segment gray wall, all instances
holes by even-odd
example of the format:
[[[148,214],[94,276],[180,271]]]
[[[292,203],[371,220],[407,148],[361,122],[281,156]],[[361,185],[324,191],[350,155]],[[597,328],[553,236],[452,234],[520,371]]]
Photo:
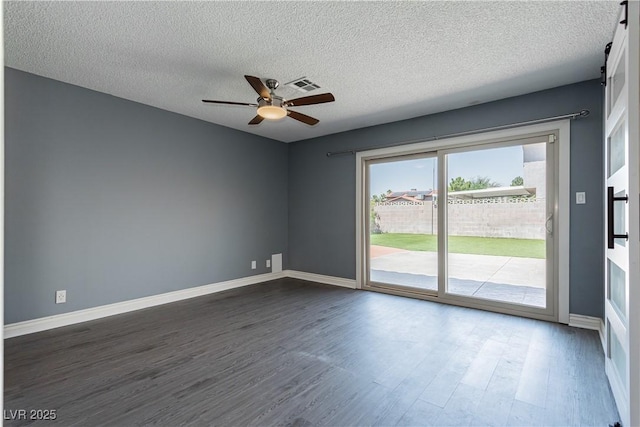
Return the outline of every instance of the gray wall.
[[[290,144],[289,159],[289,269],[355,279],[355,156],[326,157],[325,152],[356,148],[380,146],[392,143],[554,116],[589,109],[591,116],[571,122],[571,203],[570,313],[603,317],[603,228],[602,91],[598,80],[594,80],[475,106],[298,142]],[[577,191],[586,191],[588,204],[575,206],[572,195]]]
[[[603,222],[602,173],[602,91],[596,80],[438,114],[302,141],[288,145],[8,68],[5,72],[6,155],[5,322],[10,323],[267,272],[263,262],[273,253],[284,253],[284,268],[355,279],[355,161],[353,156],[326,158],[326,151],[375,146],[590,109],[590,117],[571,122],[571,192],[587,191],[587,205],[571,205],[571,313],[603,317]],[[56,289],[67,289],[69,302],[58,306],[53,303]],[[258,270],[250,270],[250,260],[258,260]]]
[[[265,261],[273,253],[284,253],[286,265],[288,208],[287,203],[288,145],[74,86],[7,68],[5,72],[6,156],[6,234],[5,323],[10,323],[267,272]],[[54,305],[54,292],[59,289],[67,289],[67,304]],[[258,270],[250,270],[250,260],[258,260]]]

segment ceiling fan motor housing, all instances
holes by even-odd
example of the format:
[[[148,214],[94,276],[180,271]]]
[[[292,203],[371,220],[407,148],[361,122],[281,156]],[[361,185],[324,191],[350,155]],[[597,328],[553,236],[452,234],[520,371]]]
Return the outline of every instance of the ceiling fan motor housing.
[[[259,107],[266,106],[275,106],[283,108],[285,108],[285,102],[284,98],[278,96],[272,95],[271,100],[269,101],[264,99],[260,97],[257,99],[258,105]]]
[[[272,93],[279,85],[279,83],[277,80],[273,79],[266,79],[265,81],[267,88],[269,88]]]

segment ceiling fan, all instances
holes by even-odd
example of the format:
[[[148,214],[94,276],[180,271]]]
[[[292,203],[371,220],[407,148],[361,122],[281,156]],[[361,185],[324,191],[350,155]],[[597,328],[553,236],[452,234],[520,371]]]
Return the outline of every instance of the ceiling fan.
[[[290,100],[287,100],[275,94],[275,89],[279,86],[279,82],[274,79],[265,79],[266,87],[258,77],[245,75],[244,77],[258,94],[257,104],[253,103],[234,102],[211,100],[201,100],[205,103],[248,106],[257,107],[257,115],[247,124],[252,125],[256,125],[260,123],[265,119],[272,120],[278,120],[288,116],[292,118],[308,125],[313,125],[318,124],[319,120],[310,116],[288,109],[290,107],[294,107],[332,102],[336,100],[331,93],[320,94],[302,97]]]

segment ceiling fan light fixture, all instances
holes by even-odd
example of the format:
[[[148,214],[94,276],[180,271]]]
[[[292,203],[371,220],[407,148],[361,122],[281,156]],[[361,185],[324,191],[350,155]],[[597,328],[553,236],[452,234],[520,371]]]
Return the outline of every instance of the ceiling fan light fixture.
[[[330,93],[325,93],[316,95],[306,96],[288,100],[276,95],[275,91],[279,85],[278,81],[274,79],[266,79],[264,84],[260,78],[253,76],[245,75],[245,78],[259,96],[256,100],[258,104],[253,104],[241,102],[220,101],[203,99],[203,103],[235,105],[242,105],[246,106],[257,107],[257,115],[247,125],[258,125],[265,119],[275,121],[287,117],[310,126],[316,125],[319,121],[318,119],[293,110],[287,110],[287,107],[296,107],[310,105],[321,104],[335,101],[334,96]]]
[[[257,114],[266,119],[271,120],[278,120],[283,118],[287,116],[287,112],[285,108],[279,106],[271,105],[264,105],[257,108]]]

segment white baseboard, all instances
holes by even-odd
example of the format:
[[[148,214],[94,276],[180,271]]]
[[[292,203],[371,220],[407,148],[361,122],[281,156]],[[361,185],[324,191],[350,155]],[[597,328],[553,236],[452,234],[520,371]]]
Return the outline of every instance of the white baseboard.
[[[356,289],[356,280],[291,270],[285,270],[281,272],[261,274],[233,280],[175,291],[77,311],[9,324],[4,326],[4,338],[10,338],[111,316],[178,301],[268,281],[287,277],[353,289]],[[577,327],[599,331],[600,337],[604,349],[604,324],[600,318],[573,314],[569,314],[569,326]]]
[[[602,319],[598,317],[587,316],[574,314],[569,314],[569,326],[598,331],[600,339],[603,348],[606,354],[605,345],[606,347],[605,332],[604,323]]]
[[[575,314],[569,314],[569,321],[568,325],[574,327],[599,331],[600,327],[601,319],[598,317],[587,316]]]
[[[323,275],[292,270],[285,270],[284,273],[286,277],[289,277],[304,280],[320,283],[343,287],[352,289],[356,289],[356,281],[353,279],[349,279],[332,276]]]
[[[120,302],[66,313],[9,324],[4,326],[4,338],[10,338],[97,319],[169,303],[223,291],[264,282],[285,277],[284,272],[276,272],[257,275],[201,286]]]

